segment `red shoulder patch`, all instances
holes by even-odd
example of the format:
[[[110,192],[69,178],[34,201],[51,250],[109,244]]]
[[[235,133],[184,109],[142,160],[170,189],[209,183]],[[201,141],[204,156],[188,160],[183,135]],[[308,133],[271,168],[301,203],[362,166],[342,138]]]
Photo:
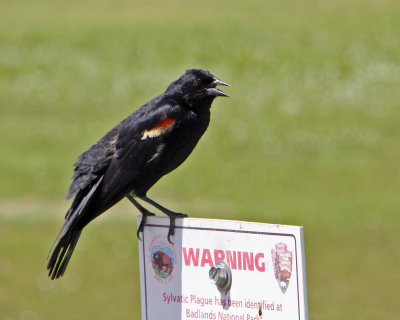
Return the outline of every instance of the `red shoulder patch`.
[[[162,128],[172,126],[174,124],[175,120],[174,118],[168,117],[166,119],[158,124],[152,129],[150,130],[158,130]]]
[[[142,134],[141,140],[142,139],[143,140],[147,138],[150,138],[157,137],[164,133],[165,131],[171,127],[172,127],[176,120],[174,118],[168,117],[167,118],[156,125],[156,126],[149,130],[145,130]]]

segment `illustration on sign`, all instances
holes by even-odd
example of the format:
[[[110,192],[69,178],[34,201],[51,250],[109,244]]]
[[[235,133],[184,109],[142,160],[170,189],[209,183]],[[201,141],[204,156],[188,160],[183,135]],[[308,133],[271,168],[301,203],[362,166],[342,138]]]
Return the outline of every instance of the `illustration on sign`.
[[[173,272],[176,259],[174,247],[163,239],[162,237],[158,236],[153,239],[150,248],[150,255],[152,267],[156,278],[161,281],[165,281],[169,280]]]
[[[276,244],[274,249],[271,250],[272,259],[273,263],[275,277],[282,292],[285,293],[288,287],[290,278],[292,273],[292,252],[287,250],[287,245],[281,241],[280,243]]]

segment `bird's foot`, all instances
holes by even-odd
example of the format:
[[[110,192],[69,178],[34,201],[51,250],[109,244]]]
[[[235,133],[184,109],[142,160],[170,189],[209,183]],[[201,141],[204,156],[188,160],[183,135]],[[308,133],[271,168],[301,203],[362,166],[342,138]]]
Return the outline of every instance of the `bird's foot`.
[[[180,213],[172,213],[172,212],[168,214],[169,218],[170,218],[170,222],[168,234],[167,238],[169,243],[173,244],[170,237],[175,235],[175,219],[178,218],[183,218],[188,217],[188,215]]]
[[[145,211],[147,212],[142,212],[143,215],[142,216],[141,222],[138,228],[137,232],[137,236],[139,240],[143,240],[140,237],[140,233],[143,233],[147,218],[147,216],[155,216],[155,214],[147,210]]]
[[[148,210],[135,200],[135,196],[133,192],[129,193],[126,196],[135,206],[142,214],[142,219],[137,231],[137,236],[139,240],[143,240],[140,237],[140,233],[143,233],[144,228],[146,223],[147,217],[148,216],[154,216],[156,215]]]

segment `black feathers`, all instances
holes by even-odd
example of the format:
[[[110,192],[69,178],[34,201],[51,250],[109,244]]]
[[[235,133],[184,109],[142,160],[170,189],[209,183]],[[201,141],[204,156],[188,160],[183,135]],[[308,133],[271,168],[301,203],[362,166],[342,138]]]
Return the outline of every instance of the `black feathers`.
[[[215,87],[228,84],[219,80],[208,71],[200,69],[188,70],[177,80],[170,84],[165,92],[147,103],[120,123],[89,149],[80,156],[75,164],[73,179],[66,198],[75,197],[70,208],[66,215],[66,220],[56,240],[54,249],[51,253],[48,265],[49,275],[53,279],[63,275],[83,228],[91,221],[126,196],[144,216],[138,230],[138,234],[143,230],[147,216],[153,214],[138,203],[134,198],[136,197],[155,207],[170,217],[170,225],[168,240],[174,235],[175,218],[187,216],[167,209],[145,196],[148,190],[164,175],[175,169],[188,157],[207,128],[210,120],[210,107],[216,96],[228,96]]]
[[[74,166],[75,167],[71,185],[65,197],[68,199],[75,195],[80,190],[82,190],[89,186],[92,182],[98,179],[101,174],[105,171],[115,152],[116,139],[118,132],[116,127],[109,132],[99,141],[89,149],[78,157],[78,159]]]
[[[68,230],[59,240],[51,256],[48,264],[49,274],[52,280],[58,278],[63,275],[70,259],[77,242],[80,236],[82,230],[77,231],[73,230]]]

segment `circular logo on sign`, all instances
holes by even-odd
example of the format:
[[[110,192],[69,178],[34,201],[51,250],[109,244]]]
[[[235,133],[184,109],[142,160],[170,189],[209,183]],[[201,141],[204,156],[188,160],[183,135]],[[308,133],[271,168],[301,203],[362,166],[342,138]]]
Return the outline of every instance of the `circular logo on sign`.
[[[150,257],[151,263],[154,273],[156,279],[162,281],[169,281],[173,272],[175,264],[176,258],[174,247],[170,243],[166,241],[163,236],[156,236],[152,241],[150,247]]]

